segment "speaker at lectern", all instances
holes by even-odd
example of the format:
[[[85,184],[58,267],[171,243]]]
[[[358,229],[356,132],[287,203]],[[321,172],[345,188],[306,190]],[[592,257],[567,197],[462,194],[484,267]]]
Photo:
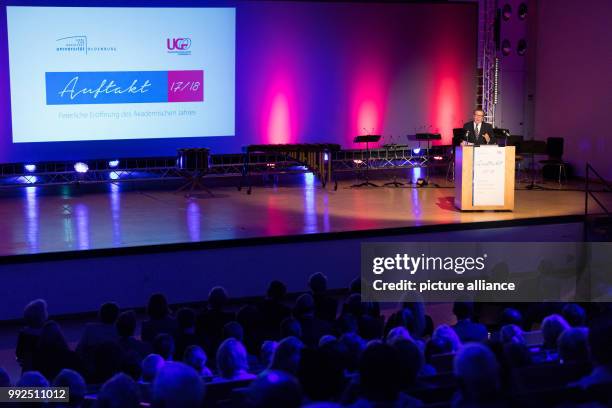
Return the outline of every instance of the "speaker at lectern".
[[[505,210],[512,211],[514,207],[515,165],[515,146],[502,147],[495,145],[483,145],[479,146],[469,145],[457,146],[455,158],[456,175],[455,180],[455,206],[462,211],[495,210]]]

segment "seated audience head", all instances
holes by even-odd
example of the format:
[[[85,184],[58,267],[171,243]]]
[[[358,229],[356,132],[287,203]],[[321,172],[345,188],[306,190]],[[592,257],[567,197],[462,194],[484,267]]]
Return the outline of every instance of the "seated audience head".
[[[156,354],[150,354],[142,360],[142,381],[146,383],[152,383],[160,369],[165,365],[165,361],[160,355]]]
[[[287,317],[281,322],[280,329],[281,338],[292,337],[302,338],[302,330],[300,322],[296,319],[291,317]]]
[[[11,381],[9,376],[7,372],[4,368],[0,367],[0,387],[10,387],[11,385]]]
[[[184,332],[190,329],[194,328],[195,325],[196,315],[193,309],[185,307],[178,309],[176,316],[178,326],[180,331]]]
[[[327,291],[327,283],[328,279],[323,273],[317,272],[310,276],[308,281],[308,285],[313,294],[321,293]]]
[[[311,401],[324,401],[337,400],[345,387],[345,380],[343,362],[343,356],[328,348],[310,349],[306,348],[302,350],[299,367],[297,375],[306,397]]]
[[[343,307],[343,313],[348,313],[358,318],[364,314],[366,310],[366,304],[362,302],[361,295],[358,293],[352,293],[347,299]]]
[[[322,347],[329,343],[338,341],[337,340],[337,338],[335,336],[331,335],[323,335],[319,340],[318,347]]]
[[[229,298],[227,292],[224,288],[220,286],[216,286],[211,289],[208,296],[208,305],[209,309],[214,310],[222,310],[226,304]]]
[[[359,370],[360,376],[360,387],[362,395],[366,400],[378,403],[392,403],[397,400],[401,384],[401,373],[400,364],[397,351],[392,346],[376,341],[371,341],[363,352],[361,357]]]
[[[169,314],[169,310],[168,303],[166,297],[160,293],[156,293],[150,296],[147,307],[147,314],[151,320],[160,320],[166,318]]]
[[[134,380],[125,374],[119,373],[114,376],[104,383],[97,396],[95,407],[100,408],[137,408],[141,405],[139,401],[140,396],[138,387]]]
[[[69,402],[68,406],[75,407],[79,407],[84,401],[87,389],[83,377],[75,371],[68,369],[63,369],[55,378],[53,381],[53,387],[67,387],[69,390]]]
[[[500,340],[502,344],[511,343],[509,342],[518,343],[525,343],[522,329],[518,326],[514,324],[507,324],[501,328],[500,333]]]
[[[350,372],[356,372],[359,367],[359,362],[362,353],[366,346],[366,342],[356,333],[347,333],[342,335],[339,341],[347,350],[347,370]]]
[[[456,352],[461,346],[461,341],[456,333],[454,329],[447,325],[439,325],[435,330],[432,339],[442,338],[446,339],[451,343],[452,347],[452,352]]]
[[[238,322],[234,321],[230,321],[224,325],[223,330],[223,339],[233,338],[241,342],[245,341],[244,340],[244,331],[242,326]]]
[[[403,339],[412,340],[412,338],[410,335],[409,331],[404,327],[399,326],[401,327],[396,327],[390,330],[387,336],[387,343],[393,345],[393,342],[399,339]]]
[[[282,301],[287,293],[287,289],[284,283],[278,280],[274,280],[270,282],[270,283],[267,289],[267,297],[272,300],[278,302]]]
[[[124,338],[128,338],[134,336],[135,331],[137,323],[136,316],[133,311],[125,311],[119,315],[115,324],[119,337]]]
[[[454,352],[453,344],[449,338],[440,336],[438,337],[433,337],[426,343],[425,350],[425,359],[427,363],[431,363],[431,358],[433,355],[446,354]]]
[[[118,317],[120,311],[119,307],[116,303],[112,302],[109,302],[102,304],[98,312],[98,317],[101,323],[110,325],[114,324]]]
[[[400,337],[396,337],[393,341],[389,343],[397,352],[397,356],[400,366],[400,384],[403,389],[411,386],[415,384],[418,375],[422,368],[424,363],[424,358],[422,353],[417,344],[413,340]]]
[[[294,316],[298,319],[305,316],[312,316],[314,312],[314,300],[311,294],[305,293],[297,297],[293,311]]]
[[[200,375],[204,375],[207,371],[206,366],[207,360],[207,356],[204,350],[200,346],[196,345],[192,345],[187,347],[185,351],[183,360],[185,364],[193,368]]]
[[[184,364],[175,362],[169,362],[162,367],[153,383],[152,407],[159,408],[200,408],[203,404],[205,392],[205,387],[204,383],[196,371],[192,368]]]
[[[272,361],[275,351],[278,346],[278,342],[269,340],[263,342],[261,347],[260,354],[260,358],[263,366],[268,367]]]
[[[494,353],[487,347],[478,343],[469,343],[461,348],[458,352],[454,362],[454,372],[459,382],[463,400],[467,402],[480,403],[495,398],[499,388],[499,369]]]
[[[456,301],[453,306],[453,313],[456,317],[458,321],[467,319],[471,319],[473,316],[473,303],[468,301]]]
[[[343,314],[336,320],[336,327],[337,331],[341,334],[352,333],[357,333],[358,329],[357,319],[351,314]]]
[[[569,328],[569,324],[565,320],[563,317],[557,314],[553,314],[545,318],[544,319],[541,327],[543,339],[543,347],[547,349],[557,349],[557,342],[559,337],[563,331]]]
[[[300,363],[301,351],[304,347],[304,345],[297,337],[288,337],[281,340],[274,353],[271,364],[269,368],[273,370],[282,370],[294,375],[296,374]]]
[[[520,327],[522,326],[523,322],[522,314],[517,309],[511,308],[505,308],[502,313],[500,321],[501,326],[511,324],[516,325]]]
[[[562,362],[572,362],[587,361],[589,357],[588,352],[588,332],[587,328],[577,327],[566,329],[559,337],[558,344],[559,356]]]
[[[27,304],[24,309],[24,314],[23,314],[26,326],[37,329],[41,328],[48,319],[47,304],[45,300],[41,299],[36,299]]]
[[[29,371],[22,374],[21,378],[19,379],[15,385],[17,387],[49,387],[49,382],[40,372],[36,371]]]
[[[245,348],[240,341],[232,338],[228,338],[222,342],[217,351],[216,358],[217,366],[220,376],[226,379],[232,379],[248,370],[247,354]]]
[[[153,352],[160,355],[167,361],[171,361],[173,358],[175,350],[175,344],[174,339],[171,335],[164,333],[159,333],[155,338],[153,344]]]
[[[593,321],[589,327],[588,338],[589,352],[593,363],[599,366],[605,366],[612,369],[612,347],[610,346],[612,343],[612,320],[609,315],[607,318],[600,318]]]
[[[573,303],[569,303],[563,307],[562,311],[562,315],[571,327],[586,327],[586,313],[584,309],[580,305]]]
[[[272,407],[297,408],[301,406],[302,400],[302,395],[300,385],[294,377],[286,372],[273,370],[268,370],[263,373],[249,385],[247,393],[247,401],[246,406],[250,408],[265,408]]]

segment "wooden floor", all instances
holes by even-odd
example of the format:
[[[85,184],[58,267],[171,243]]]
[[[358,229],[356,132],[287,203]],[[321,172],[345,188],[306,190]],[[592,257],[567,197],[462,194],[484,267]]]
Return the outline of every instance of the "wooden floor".
[[[0,256],[52,252],[176,243],[361,230],[521,219],[582,214],[584,210],[584,193],[577,190],[533,190],[518,189],[516,193],[516,208],[514,212],[484,212],[462,213],[453,206],[454,189],[448,183],[440,188],[381,188],[351,189],[348,182],[341,183],[337,191],[323,190],[309,173],[300,177],[299,182],[279,187],[255,187],[251,196],[232,187],[214,188],[214,198],[202,192],[190,198],[165,190],[135,191],[133,187],[108,185],[103,192],[76,194],[74,189],[65,188],[57,194],[48,194],[39,187],[25,187],[16,194],[0,197],[0,229],[4,233],[0,243]],[[556,184],[550,183],[552,189],[558,188]]]

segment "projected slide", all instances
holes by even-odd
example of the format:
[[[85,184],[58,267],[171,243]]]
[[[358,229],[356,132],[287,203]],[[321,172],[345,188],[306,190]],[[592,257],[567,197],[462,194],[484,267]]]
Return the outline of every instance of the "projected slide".
[[[109,8],[45,7],[8,7],[7,12],[13,143],[40,142],[223,136],[235,135],[235,8]]]

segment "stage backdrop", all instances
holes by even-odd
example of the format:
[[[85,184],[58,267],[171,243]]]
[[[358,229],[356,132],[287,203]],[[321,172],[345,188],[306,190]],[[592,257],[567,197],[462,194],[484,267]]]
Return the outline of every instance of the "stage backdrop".
[[[11,1],[9,5],[22,6],[202,7],[211,6],[235,7],[235,132],[234,136],[61,142],[13,143],[10,100],[6,0],[0,1],[0,163],[12,162],[173,155],[178,147],[207,146],[215,153],[239,152],[242,146],[253,143],[335,142],[353,148],[352,137],[365,133],[382,133],[385,142],[405,143],[406,135],[421,131],[441,131],[445,143],[450,143],[452,129],[469,119],[475,98],[475,77],[477,34],[477,7],[472,3],[436,4],[378,4],[238,1],[218,3],[187,1],[166,2],[154,1],[108,1],[103,3],[92,1]],[[31,55],[31,63],[36,64],[39,56]],[[107,133],[112,137],[114,130],[110,125]]]

